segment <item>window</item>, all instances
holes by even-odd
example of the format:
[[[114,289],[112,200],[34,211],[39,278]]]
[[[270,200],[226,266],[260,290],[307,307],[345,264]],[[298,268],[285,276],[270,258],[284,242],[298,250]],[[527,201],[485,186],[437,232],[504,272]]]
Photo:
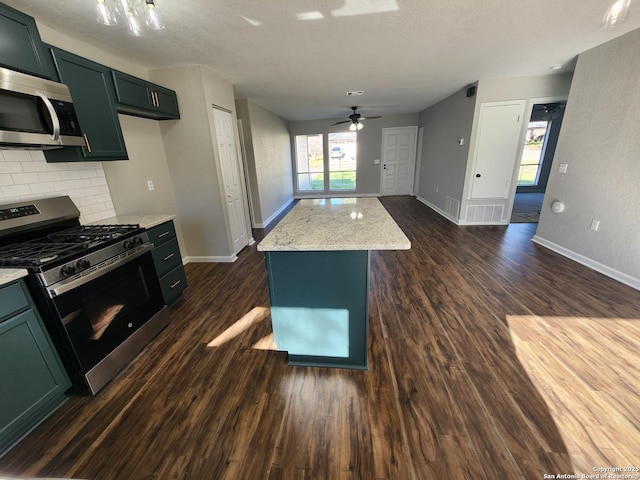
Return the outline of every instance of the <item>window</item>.
[[[533,121],[529,123],[525,140],[525,144],[522,155],[518,177],[518,186],[534,186],[538,185],[540,170],[544,156],[547,134],[550,125],[550,121]]]
[[[296,159],[297,191],[302,192],[319,192],[352,191],[356,189],[356,158],[357,132],[328,133],[326,145],[324,134],[296,135],[295,139]],[[329,154],[324,154],[325,146]]]
[[[329,165],[329,186],[330,190],[356,190],[356,145],[357,133],[349,131],[344,133],[330,133],[328,136],[328,143],[330,152]]]
[[[323,144],[323,137],[320,133],[315,135],[297,135],[295,138],[296,143],[297,173],[297,179],[298,191],[324,191],[324,167]]]

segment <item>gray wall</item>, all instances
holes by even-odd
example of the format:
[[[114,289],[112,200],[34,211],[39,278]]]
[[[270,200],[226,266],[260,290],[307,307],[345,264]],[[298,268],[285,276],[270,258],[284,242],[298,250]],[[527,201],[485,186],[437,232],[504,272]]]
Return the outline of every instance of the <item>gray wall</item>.
[[[555,249],[606,272],[640,289],[640,187],[640,129],[638,122],[640,107],[640,30],[636,30],[586,52],[579,56],[538,228],[536,239]],[[565,212],[555,215],[550,210],[550,204],[555,200],[560,200],[566,204]],[[593,219],[601,221],[598,232],[589,230]],[[557,172],[559,163],[569,164],[567,174]]]
[[[268,224],[280,210],[291,202],[293,197],[291,145],[288,124],[285,120],[246,99],[236,99],[237,114],[242,123],[249,181],[254,218],[254,226],[261,229]]]
[[[357,170],[356,195],[380,195],[381,164],[374,164],[374,160],[381,158],[382,138],[382,129],[386,128],[418,125],[419,116],[418,113],[391,115],[384,116],[379,119],[363,120],[364,128],[357,133]],[[345,119],[350,112],[345,108],[345,116],[340,118],[308,121],[296,121],[288,123],[291,135],[292,151],[295,152],[294,139],[295,135],[304,134],[323,134],[348,131],[349,124],[331,126],[331,124]],[[366,109],[360,109],[361,113],[366,117]]]
[[[419,124],[423,129],[423,142],[421,159],[419,159],[419,185],[417,191],[417,196],[434,208],[454,219],[458,218],[457,212],[451,211],[447,212],[448,208],[447,197],[452,198],[460,202],[462,198],[469,148],[469,140],[471,132],[475,103],[475,97],[467,97],[465,88],[420,113]],[[459,137],[464,139],[464,145],[457,144]]]

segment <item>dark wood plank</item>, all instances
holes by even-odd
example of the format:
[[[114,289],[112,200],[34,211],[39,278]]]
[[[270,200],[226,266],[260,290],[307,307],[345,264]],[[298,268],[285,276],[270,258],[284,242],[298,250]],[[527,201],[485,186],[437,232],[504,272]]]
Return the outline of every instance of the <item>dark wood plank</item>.
[[[267,479],[271,480],[346,479],[481,479],[542,478],[544,474],[591,473],[593,465],[640,465],[639,385],[640,381],[640,293],[530,242],[536,225],[516,224],[506,227],[457,227],[410,197],[388,197],[381,200],[413,243],[410,251],[373,252],[371,260],[369,371],[288,367],[285,353],[274,351],[264,257],[254,246],[245,249],[234,264],[187,264],[189,286],[182,301],[171,309],[172,322],[139,356],[95,397],[71,399],[0,460],[1,475],[109,479]],[[266,231],[253,232],[258,242]]]

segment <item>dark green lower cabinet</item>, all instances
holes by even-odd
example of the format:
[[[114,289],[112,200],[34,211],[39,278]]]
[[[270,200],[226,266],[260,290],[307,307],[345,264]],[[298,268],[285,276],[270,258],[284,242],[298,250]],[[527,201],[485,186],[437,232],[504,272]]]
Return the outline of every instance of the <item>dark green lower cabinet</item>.
[[[289,365],[322,366],[357,369],[368,369],[368,329],[369,251],[287,251],[283,252],[266,252],[271,304],[271,315],[275,339],[278,349],[288,352]]]
[[[148,229],[149,240],[154,244],[154,248],[152,252],[155,267],[159,278],[164,300],[166,305],[171,306],[177,302],[181,297],[184,290],[187,286],[187,281],[185,271],[183,266],[175,229],[173,221],[169,221]]]
[[[64,391],[72,385],[22,281],[0,288],[0,305],[10,305],[11,312],[2,310],[0,320],[0,456],[65,401]]]

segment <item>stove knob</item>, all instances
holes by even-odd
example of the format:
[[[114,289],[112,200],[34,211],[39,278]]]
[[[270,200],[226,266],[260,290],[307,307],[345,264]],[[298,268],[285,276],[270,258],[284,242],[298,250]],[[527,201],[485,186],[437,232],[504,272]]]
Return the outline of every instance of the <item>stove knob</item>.
[[[64,265],[61,269],[60,273],[65,276],[67,276],[74,275],[76,272],[75,266],[71,265]]]
[[[86,269],[90,267],[90,263],[88,260],[84,259],[79,259],[76,264],[77,268],[81,270]]]
[[[123,242],[123,247],[126,249],[130,249],[134,247],[134,246],[133,242],[129,239],[128,239]]]
[[[135,246],[139,246],[142,245],[143,241],[141,237],[134,237],[133,239],[133,243]]]

